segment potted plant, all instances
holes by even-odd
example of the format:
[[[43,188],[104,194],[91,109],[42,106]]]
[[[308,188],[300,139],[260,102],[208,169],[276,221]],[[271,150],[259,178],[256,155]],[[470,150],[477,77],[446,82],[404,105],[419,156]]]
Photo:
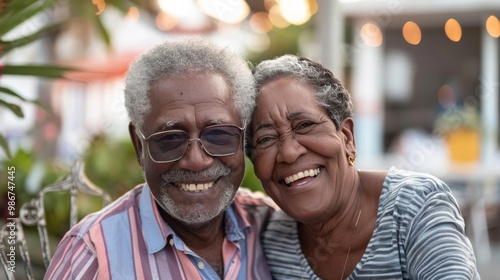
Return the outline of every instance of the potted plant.
[[[435,131],[437,135],[443,137],[446,143],[450,160],[456,163],[470,163],[478,161],[480,156],[481,130],[481,123],[479,113],[477,109],[471,106],[460,107],[456,106],[440,115],[436,120],[435,125]]]

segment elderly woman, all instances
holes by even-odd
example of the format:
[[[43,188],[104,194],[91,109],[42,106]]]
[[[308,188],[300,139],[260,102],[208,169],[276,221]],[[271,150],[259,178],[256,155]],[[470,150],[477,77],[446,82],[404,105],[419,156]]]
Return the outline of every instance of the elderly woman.
[[[260,63],[254,73],[259,89],[257,104],[248,132],[247,152],[255,167],[255,172],[269,195],[284,210],[275,213],[264,236],[263,244],[274,279],[479,279],[472,247],[464,232],[464,223],[458,206],[450,190],[442,181],[428,174],[416,173],[392,168],[386,171],[370,171],[358,170],[355,165],[356,149],[354,133],[353,106],[348,92],[332,73],[321,65],[304,58],[288,55]]]

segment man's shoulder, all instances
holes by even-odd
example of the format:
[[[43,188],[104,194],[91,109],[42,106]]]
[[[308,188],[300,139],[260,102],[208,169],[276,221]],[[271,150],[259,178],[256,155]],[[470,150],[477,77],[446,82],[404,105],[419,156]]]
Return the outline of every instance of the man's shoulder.
[[[240,188],[237,193],[234,201],[234,205],[239,213],[245,221],[245,222],[252,226],[252,232],[257,233],[257,234],[263,231],[267,225],[272,215],[278,208],[272,199],[261,192],[255,192],[245,188]]]
[[[273,209],[278,209],[278,207],[272,199],[268,196],[262,192],[258,191],[253,191],[244,187],[240,187],[236,195],[235,199],[235,203],[244,206],[257,206],[269,207]]]

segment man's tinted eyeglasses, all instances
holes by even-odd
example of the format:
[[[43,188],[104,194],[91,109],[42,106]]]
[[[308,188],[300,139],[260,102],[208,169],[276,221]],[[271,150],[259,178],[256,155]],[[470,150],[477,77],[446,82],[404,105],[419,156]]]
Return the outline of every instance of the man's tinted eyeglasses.
[[[200,133],[199,138],[189,138],[187,132],[180,130],[171,130],[154,133],[146,138],[139,129],[139,133],[146,142],[147,149],[150,157],[155,163],[165,163],[177,161],[185,154],[191,144],[191,141],[197,141],[202,148],[211,156],[227,156],[235,154],[239,149],[243,135],[244,128],[233,125],[222,124],[220,125],[215,125],[204,128]]]

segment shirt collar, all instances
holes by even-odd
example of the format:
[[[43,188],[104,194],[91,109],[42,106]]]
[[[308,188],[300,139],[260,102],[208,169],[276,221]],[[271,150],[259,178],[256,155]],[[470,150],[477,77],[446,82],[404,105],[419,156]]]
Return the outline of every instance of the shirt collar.
[[[170,235],[173,235],[177,248],[181,247],[180,240],[164,221],[161,216],[154,198],[150,191],[149,186],[145,184],[140,198],[139,205],[140,215],[143,227],[142,229],[149,254],[155,253],[159,251],[167,244],[167,240]],[[225,211],[225,226],[226,238],[233,243],[246,238],[246,234],[250,233],[251,226],[245,217],[244,213],[238,202],[234,201]]]
[[[242,209],[237,201],[235,201],[225,210],[225,230],[227,239],[232,242],[236,242],[240,240],[245,239],[247,232],[250,232],[251,228],[250,223],[246,220]]]
[[[151,193],[148,185],[145,184],[140,198],[139,205],[140,216],[142,223],[142,229],[144,236],[149,255],[155,253],[161,250],[165,246],[167,241],[167,236],[171,235],[170,229],[166,225],[161,216],[157,208],[154,198]]]

